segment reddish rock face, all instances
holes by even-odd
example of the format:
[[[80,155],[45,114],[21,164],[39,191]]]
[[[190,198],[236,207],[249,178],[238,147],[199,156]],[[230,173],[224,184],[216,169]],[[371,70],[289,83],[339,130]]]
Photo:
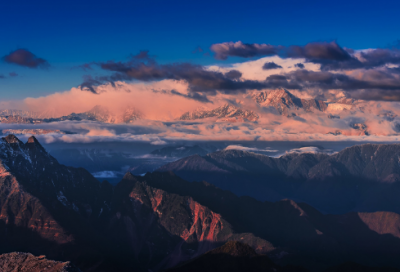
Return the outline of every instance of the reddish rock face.
[[[37,257],[29,253],[14,252],[12,253],[4,254],[0,255],[0,266],[2,272],[12,272],[16,271],[23,272],[44,272],[42,271],[51,272],[80,272],[80,270],[74,266],[69,262],[59,262],[46,259],[43,255]]]
[[[152,270],[158,270],[172,267],[183,261],[191,259],[204,253],[230,240],[239,240],[250,243],[264,253],[271,252],[275,248],[266,241],[249,234],[238,234],[234,232],[230,224],[219,215],[190,198],[169,193],[163,190],[150,187],[129,174],[124,179],[116,188],[116,195],[126,194],[125,198],[119,198],[119,204],[114,202],[114,205],[119,206],[118,211],[112,222],[110,232],[120,234],[114,238],[129,242],[129,246],[134,252],[134,256],[152,256],[146,261],[153,263]],[[129,194],[126,190],[131,187]]]
[[[44,239],[55,242],[58,244],[63,244],[72,242],[75,239],[58,223],[44,206],[39,199],[26,192],[16,178],[12,175],[2,166],[0,174],[0,220],[4,222],[6,226],[6,231],[11,232],[6,235],[10,238],[14,229],[22,229],[34,232]],[[18,237],[14,237],[14,239],[18,239]]]

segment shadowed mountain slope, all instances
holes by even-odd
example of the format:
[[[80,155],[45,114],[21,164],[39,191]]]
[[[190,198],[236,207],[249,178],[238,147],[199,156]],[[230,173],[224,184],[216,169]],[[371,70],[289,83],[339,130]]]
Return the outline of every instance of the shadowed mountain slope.
[[[262,202],[249,197],[239,197],[228,191],[225,191],[205,182],[188,182],[171,173],[159,173],[155,172],[136,179],[150,186],[181,195],[191,196],[193,200],[205,206],[218,213],[230,223],[235,230],[241,233],[252,233],[256,236],[266,240],[272,242],[276,250],[268,254],[274,261],[282,265],[291,264],[300,265],[315,271],[320,271],[328,266],[348,261],[350,259],[368,265],[381,265],[400,266],[393,254],[400,249],[399,220],[399,215],[391,212],[359,213],[350,213],[342,215],[325,215],[305,203],[297,203],[291,200],[284,200],[276,202]]]
[[[252,247],[242,243],[232,241],[227,243],[220,247],[210,251],[194,259],[175,268],[168,270],[168,272],[199,272],[203,271],[216,272],[222,271],[243,272],[287,272],[295,272],[308,271],[303,268],[288,267],[282,268],[277,265],[273,262],[265,255],[260,255],[255,252]]]
[[[204,180],[224,189],[230,190],[239,195],[248,195],[258,199],[274,201],[285,198],[306,202],[322,211],[333,213],[342,213],[352,211],[363,211],[367,212],[383,210],[400,212],[400,202],[397,196],[400,192],[400,167],[399,162],[400,144],[366,144],[347,148],[333,155],[305,153],[301,154],[287,154],[278,158],[274,158],[249,152],[234,150],[225,150],[212,153],[205,156],[194,155],[165,165],[156,171],[172,171],[183,178],[190,181],[199,181]]]
[[[300,265],[315,272],[350,260],[365,265],[400,267],[400,262],[397,257],[400,250],[399,215],[393,212],[351,213],[340,215],[325,215],[307,204],[286,200],[275,202],[262,202],[250,197],[240,197],[204,182],[188,182],[172,173],[152,173],[139,178],[129,173],[114,187],[107,182],[99,182],[85,170],[61,165],[49,155],[33,136],[24,144],[12,134],[0,140],[0,252],[22,251],[40,255],[59,261],[69,261],[84,271],[161,271],[191,260],[230,241],[239,241],[247,244],[258,254],[264,254],[279,265]],[[215,167],[224,171],[239,170],[254,167],[257,161],[252,161],[243,167],[230,161],[236,156],[227,156],[220,161],[230,165],[224,169],[222,163]],[[261,163],[273,165],[274,161],[267,157]],[[287,161],[286,166],[294,162],[295,158]],[[303,169],[313,168],[311,163]],[[321,155],[321,160],[325,160],[327,155]],[[309,157],[310,162],[319,158]],[[246,162],[246,158],[241,158],[241,162]]]
[[[61,165],[49,155],[35,138],[31,137],[25,144],[13,135],[1,139],[0,190],[0,242],[0,252],[19,251],[29,251],[39,255],[44,254],[55,260],[70,260],[84,271],[132,271],[146,271],[150,268],[154,271],[173,266],[180,262],[201,254],[231,240],[242,240],[256,248],[259,252],[266,253],[275,250],[272,244],[249,233],[238,233],[233,230],[228,222],[220,215],[194,201],[189,197],[176,195],[147,185],[128,173],[114,189],[108,182],[100,183],[84,169],[78,169]]]

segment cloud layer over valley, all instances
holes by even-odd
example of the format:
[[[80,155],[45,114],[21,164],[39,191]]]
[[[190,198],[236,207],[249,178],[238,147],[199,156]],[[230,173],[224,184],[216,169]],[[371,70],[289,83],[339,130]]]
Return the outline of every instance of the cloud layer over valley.
[[[219,61],[234,57],[251,58],[247,61],[227,65],[223,64],[207,66],[184,63],[160,64],[145,50],[125,61],[110,61],[86,63],[81,66],[88,74],[81,85],[63,92],[58,92],[45,96],[12,101],[1,101],[1,109],[20,109],[28,112],[22,121],[10,115],[10,111],[1,112],[1,125],[4,129],[23,128],[37,128],[67,130],[77,134],[62,134],[52,133],[42,136],[48,141],[80,142],[101,141],[145,141],[156,145],[179,140],[202,141],[369,141],[396,141],[400,136],[400,54],[397,48],[371,49],[357,51],[342,47],[335,42],[311,43],[304,46],[285,46],[263,44],[247,44],[238,42],[215,44],[210,47]],[[7,61],[33,68],[42,66],[48,62],[21,50],[6,55]],[[103,76],[90,76],[91,71],[103,71]]]

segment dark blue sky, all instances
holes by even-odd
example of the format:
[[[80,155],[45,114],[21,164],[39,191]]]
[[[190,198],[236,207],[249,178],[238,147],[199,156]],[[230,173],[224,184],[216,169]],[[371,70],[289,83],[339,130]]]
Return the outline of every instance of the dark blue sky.
[[[0,75],[4,76],[0,81],[0,99],[22,98],[28,96],[36,97],[57,91],[66,90],[81,83],[83,75],[96,72],[86,72],[72,67],[93,61],[122,60],[142,50],[149,50],[151,55],[155,55],[158,62],[162,63],[188,61],[201,64],[224,63],[244,61],[244,59],[231,58],[226,61],[216,61],[212,55],[208,56],[192,52],[199,46],[207,52],[213,43],[233,41],[242,41],[246,43],[266,43],[276,45],[301,45],[315,41],[329,41],[336,40],[341,46],[357,49],[384,47],[394,44],[400,39],[398,12],[400,8],[400,1],[293,1],[288,0],[274,1],[100,1],[72,1],[3,1],[0,5],[1,14],[0,19],[0,56],[2,57],[19,48],[25,48],[39,57],[47,60],[51,67],[47,69],[31,69],[0,61]],[[19,75],[15,77],[9,76],[9,72],[15,72]]]

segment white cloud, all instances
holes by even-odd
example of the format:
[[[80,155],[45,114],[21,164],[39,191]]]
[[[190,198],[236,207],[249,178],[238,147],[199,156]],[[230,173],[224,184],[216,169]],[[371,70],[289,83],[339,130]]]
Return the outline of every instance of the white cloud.
[[[230,145],[226,147],[225,150],[238,150],[252,152],[277,152],[278,150],[265,149],[261,149],[253,147],[247,147],[240,145]]]

